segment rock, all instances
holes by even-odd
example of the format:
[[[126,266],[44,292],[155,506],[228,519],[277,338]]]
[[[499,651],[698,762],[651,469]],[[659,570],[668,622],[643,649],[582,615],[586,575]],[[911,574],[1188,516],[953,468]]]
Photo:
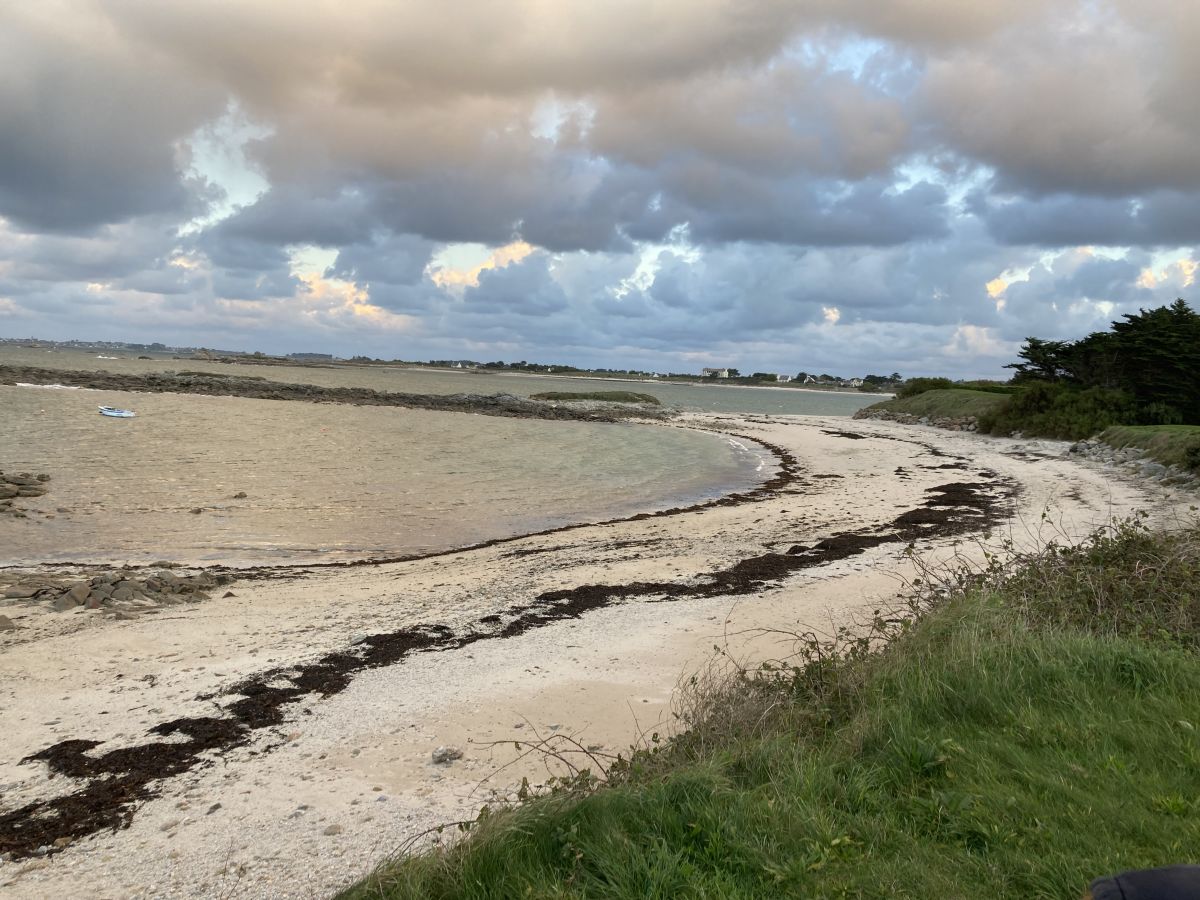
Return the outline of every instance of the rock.
[[[323,829],[323,835],[331,836],[341,834],[344,830],[342,826],[337,824],[332,824]]]
[[[4,483],[0,483],[0,499],[10,499],[18,496],[19,489],[17,486]]]
[[[18,627],[8,616],[0,615],[0,631],[9,631],[16,630]]]
[[[243,491],[234,494],[232,499],[246,499],[248,495]]]
[[[86,583],[82,583],[74,586],[65,593],[71,599],[78,604],[83,604],[88,598],[90,591],[90,585]]]
[[[38,479],[28,473],[23,473],[19,475],[14,474],[4,475],[2,479],[10,485],[23,486],[35,486],[39,484]]]
[[[463,751],[457,748],[448,746],[440,746],[432,752],[431,756],[433,764],[446,765],[463,757]]]
[[[228,591],[224,593],[223,598],[233,598],[237,596],[234,592]]]
[[[40,585],[29,583],[22,583],[10,587],[5,590],[4,595],[5,599],[26,599],[35,596],[41,588]]]
[[[36,475],[36,480],[39,482],[45,483],[50,481],[52,477],[48,474],[43,473]]]
[[[203,512],[202,508],[196,507],[196,508],[191,508],[190,513],[195,514],[200,514]]]
[[[128,582],[124,582],[113,590],[111,597],[114,601],[123,602],[133,599],[135,592],[133,588]]]
[[[56,611],[63,612],[74,610],[79,606],[72,598],[64,594],[53,601],[52,606]]]

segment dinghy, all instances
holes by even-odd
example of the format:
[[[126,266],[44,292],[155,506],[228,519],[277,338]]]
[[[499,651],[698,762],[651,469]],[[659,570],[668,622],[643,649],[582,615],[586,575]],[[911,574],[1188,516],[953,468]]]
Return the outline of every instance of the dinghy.
[[[98,408],[101,415],[112,417],[127,418],[135,417],[136,414],[130,410],[115,408],[107,406],[99,406]]]

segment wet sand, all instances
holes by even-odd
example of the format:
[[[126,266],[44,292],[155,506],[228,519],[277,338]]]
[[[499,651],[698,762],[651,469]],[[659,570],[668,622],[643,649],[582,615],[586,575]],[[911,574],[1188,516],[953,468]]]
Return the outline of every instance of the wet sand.
[[[134,621],[112,621],[85,611],[58,615],[34,608],[0,638],[0,704],[5,710],[5,734],[0,740],[0,833],[21,858],[0,865],[0,883],[10,895],[321,897],[362,873],[408,837],[440,822],[469,817],[482,803],[548,773],[539,760],[514,758],[511,740],[569,734],[582,745],[614,753],[651,730],[669,732],[671,695],[680,678],[702,666],[716,643],[745,658],[778,656],[787,646],[759,629],[828,628],[889,600],[910,570],[904,548],[913,541],[928,560],[978,552],[982,542],[1077,539],[1115,515],[1140,507],[1172,516],[1175,501],[1063,457],[1065,445],[1005,440],[845,419],[697,416],[688,423],[751,436],[776,447],[788,469],[769,488],[739,502],[504,541],[476,549],[381,565],[298,569],[234,583],[233,596],[177,607]],[[32,826],[62,837],[53,856],[30,855],[19,839]],[[464,750],[463,759],[437,766],[429,754],[443,744]],[[79,799],[111,818],[82,824]],[[122,777],[123,796],[103,796]]]

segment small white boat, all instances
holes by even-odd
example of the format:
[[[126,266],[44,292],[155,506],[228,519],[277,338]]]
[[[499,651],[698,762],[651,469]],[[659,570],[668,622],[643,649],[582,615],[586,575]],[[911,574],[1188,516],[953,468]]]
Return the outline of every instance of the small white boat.
[[[132,418],[136,415],[133,411],[106,406],[98,406],[99,413],[105,416],[123,418]]]

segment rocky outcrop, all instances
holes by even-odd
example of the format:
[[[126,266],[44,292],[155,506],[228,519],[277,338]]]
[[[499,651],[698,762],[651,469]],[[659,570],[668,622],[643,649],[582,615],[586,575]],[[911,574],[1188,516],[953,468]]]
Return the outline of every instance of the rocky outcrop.
[[[858,411],[852,417],[856,419],[876,419],[906,424],[926,425],[954,431],[975,432],[978,426],[977,417],[973,416],[943,417],[916,416],[912,414],[868,407]]]
[[[665,418],[669,412],[643,407],[630,408],[627,404],[605,404],[603,408],[579,409],[577,405],[536,401],[504,393],[490,395],[468,394],[441,395],[396,393],[356,387],[330,387],[269,381],[262,377],[215,374],[196,372],[163,372],[147,374],[126,374],[101,371],[71,371],[22,366],[0,366],[0,384],[56,384],[114,391],[196,394],[324,403],[342,403],[364,406],[391,406],[438,411],[467,412],[493,416],[561,420],[617,421],[635,417]]]
[[[1134,447],[1117,448],[1094,438],[1073,443],[1068,451],[1071,455],[1117,468],[1132,476],[1148,480],[1163,486],[1195,490],[1200,489],[1200,474],[1172,466],[1165,465],[1149,457],[1145,450]]]
[[[107,610],[121,617],[131,617],[151,609],[206,599],[212,589],[231,583],[232,576],[219,573],[176,574],[167,567],[143,573],[139,570],[122,569],[105,571],[86,577],[72,577],[57,575],[6,574],[0,577],[0,595],[6,602],[45,604],[60,612],[68,612],[80,609]]]
[[[21,518],[27,517],[19,502],[22,498],[32,498],[39,497],[47,493],[51,476],[47,474],[19,473],[6,473],[0,470],[0,516],[6,515]]]

